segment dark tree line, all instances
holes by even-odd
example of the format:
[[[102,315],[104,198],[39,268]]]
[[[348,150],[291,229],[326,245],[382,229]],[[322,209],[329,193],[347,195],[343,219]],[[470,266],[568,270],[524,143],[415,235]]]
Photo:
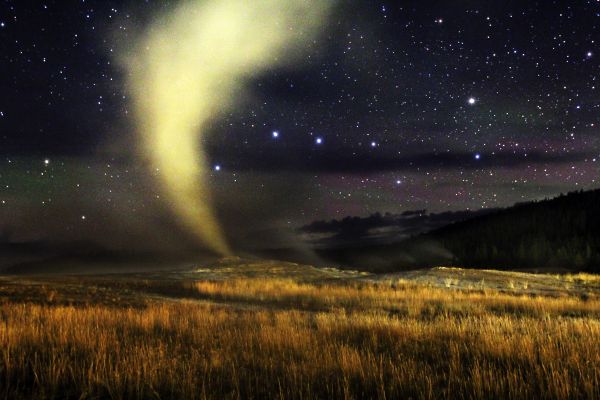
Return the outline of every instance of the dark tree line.
[[[575,192],[560,196],[554,199],[528,203],[518,204],[513,207],[484,216],[444,227],[425,236],[438,240],[454,257],[453,263],[469,267],[500,268],[536,268],[557,267],[600,272],[600,190]]]

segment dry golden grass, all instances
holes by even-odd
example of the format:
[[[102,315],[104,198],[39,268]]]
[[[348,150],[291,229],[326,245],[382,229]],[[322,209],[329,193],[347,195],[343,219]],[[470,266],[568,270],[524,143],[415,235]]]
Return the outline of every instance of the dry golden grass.
[[[61,285],[48,286],[42,302],[4,300],[0,305],[0,398],[216,398],[346,398],[591,398],[600,398],[600,300],[595,293],[552,297],[518,295],[488,290],[466,291],[419,286],[408,282],[368,282],[300,283],[292,280],[263,278],[191,282],[120,282],[117,286],[143,296],[160,293],[163,299],[146,300],[143,306],[78,303],[74,306],[63,305]],[[165,297],[167,293],[181,293],[181,297]]]
[[[600,283],[600,275],[591,274],[587,273],[579,273],[575,274],[555,275],[558,280],[564,280],[568,282],[591,283],[596,283],[594,284]]]
[[[527,315],[541,317],[549,315],[564,316],[586,316],[600,318],[600,301],[596,293],[581,293],[575,296],[564,294],[557,297],[535,296],[528,294],[516,294],[500,292],[488,289],[484,290],[446,290],[429,286],[423,286],[405,281],[393,282],[349,282],[324,284],[312,283],[301,283],[286,279],[262,279],[242,278],[222,281],[201,281],[184,284],[189,290],[190,286],[202,298],[224,301],[290,307],[309,310],[325,310],[341,307],[347,309],[370,310],[380,310],[407,316],[482,316],[490,313],[497,314]]]

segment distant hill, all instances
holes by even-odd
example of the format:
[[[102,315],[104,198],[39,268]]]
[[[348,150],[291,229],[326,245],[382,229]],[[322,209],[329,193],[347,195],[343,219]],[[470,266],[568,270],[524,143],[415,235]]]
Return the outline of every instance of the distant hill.
[[[600,271],[600,190],[574,192],[549,200],[518,204],[509,208],[469,220],[452,224],[424,235],[426,239],[434,240],[453,255],[453,263],[469,267],[510,268],[563,268],[581,270]]]
[[[519,204],[451,224],[399,242],[383,244],[356,243],[352,245],[316,249],[322,258],[350,267],[382,271],[390,271],[444,265],[497,269],[561,269],[600,272],[600,190],[570,193],[553,199]]]
[[[217,256],[211,254],[204,254],[199,251],[194,253],[158,251],[122,250],[109,249],[92,242],[82,241],[69,242],[49,241],[36,241],[32,242],[0,242],[0,274],[87,274],[110,273],[127,273],[143,271],[170,270],[176,270],[186,268],[199,262],[213,261]]]
[[[327,221],[316,221],[299,229],[301,234],[316,247],[338,247],[346,245],[354,246],[377,245],[388,243],[397,243],[405,239],[443,227],[453,223],[462,221],[497,211],[497,209],[481,209],[483,210],[450,211],[435,213],[429,213],[425,210],[418,210],[406,211],[400,214],[384,213],[375,213],[365,217],[346,217],[340,220],[334,219]]]

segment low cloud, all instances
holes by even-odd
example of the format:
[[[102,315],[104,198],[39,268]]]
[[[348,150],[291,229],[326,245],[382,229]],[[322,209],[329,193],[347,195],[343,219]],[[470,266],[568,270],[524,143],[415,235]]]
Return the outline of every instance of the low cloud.
[[[304,239],[318,248],[344,246],[355,243],[366,244],[386,244],[400,241],[416,235],[430,231],[450,224],[493,212],[494,208],[475,211],[453,211],[438,213],[429,213],[425,210],[406,211],[400,214],[385,213],[385,214],[376,213],[366,217],[346,217],[339,220],[335,219],[327,221],[323,220],[306,225],[298,230]]]

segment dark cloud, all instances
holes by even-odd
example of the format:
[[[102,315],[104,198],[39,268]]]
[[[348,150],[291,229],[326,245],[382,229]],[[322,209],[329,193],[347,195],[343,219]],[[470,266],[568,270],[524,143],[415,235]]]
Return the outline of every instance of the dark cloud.
[[[400,214],[376,213],[366,217],[346,217],[342,219],[316,221],[302,227],[299,231],[307,241],[318,247],[328,247],[345,246],[355,244],[368,245],[392,243],[454,223],[494,212],[494,208],[489,210],[429,213],[425,210],[406,211]]]
[[[248,95],[238,99],[230,112],[214,114],[206,141],[210,162],[223,167],[210,175],[216,211],[235,252],[269,252],[283,258],[293,252],[310,258],[312,247],[364,243],[389,243],[379,260],[348,252],[344,262],[385,262],[391,258],[406,259],[437,246],[429,242],[417,251],[397,253],[394,241],[477,214],[470,212],[446,213],[442,211],[501,207],[599,185],[600,146],[597,79],[600,55],[590,37],[598,30],[597,2],[550,1],[465,1],[419,0],[378,2],[360,0],[339,2],[320,38],[302,48],[303,56],[283,68],[277,67],[256,76],[249,70]],[[134,127],[133,111],[123,71],[113,57],[130,45],[149,23],[175,7],[179,1],[90,0],[75,2],[0,1],[0,119],[0,233],[0,257],[25,263],[51,259],[89,261],[89,253],[103,260],[162,258],[146,254],[202,254],[202,247],[182,229],[154,176],[155,166],[136,157],[139,144]],[[393,214],[341,219],[345,215],[368,215],[379,209]],[[311,242],[300,242],[296,228],[308,224],[299,233]],[[323,145],[315,145],[315,137],[323,137]],[[426,209],[437,213],[402,211]],[[559,47],[556,38],[565,38]]]
[[[558,165],[567,163],[580,162],[593,158],[595,154],[591,152],[549,153],[536,151],[518,154],[503,152],[496,153],[474,152],[425,153],[405,155],[386,154],[377,148],[359,155],[343,149],[339,150],[324,148],[328,146],[323,144],[323,148],[316,149],[308,154],[299,151],[295,152],[288,150],[284,152],[280,152],[267,146],[261,151],[246,153],[239,153],[229,150],[212,149],[211,155],[215,163],[226,164],[232,169],[242,171],[251,171],[276,172],[287,171],[298,172],[363,173],[413,170],[417,168],[438,168],[446,170],[455,169],[508,168],[524,165]]]

